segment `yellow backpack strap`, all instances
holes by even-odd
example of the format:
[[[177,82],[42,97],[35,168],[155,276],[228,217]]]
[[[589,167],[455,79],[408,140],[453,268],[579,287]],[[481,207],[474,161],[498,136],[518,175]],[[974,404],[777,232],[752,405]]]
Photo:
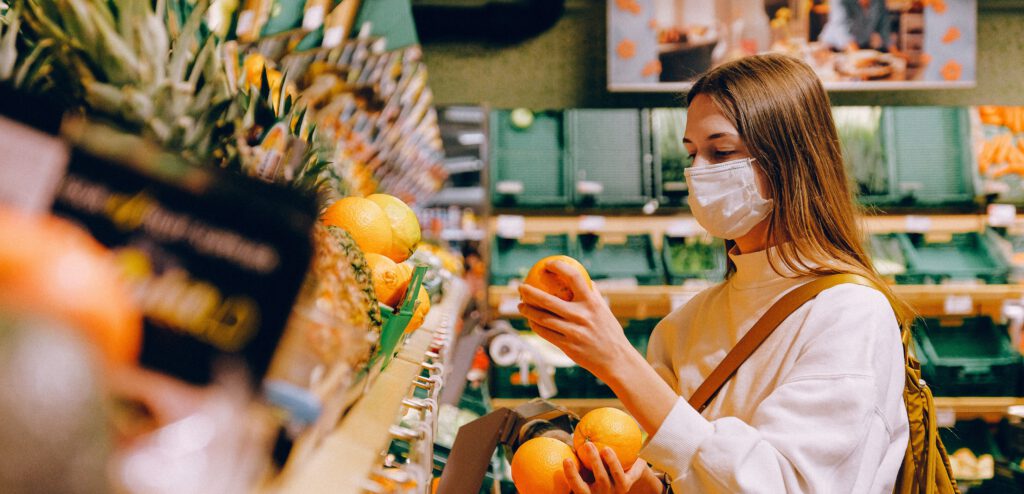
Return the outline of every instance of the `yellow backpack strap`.
[[[856,284],[876,288],[875,284],[865,277],[854,274],[836,274],[822,277],[804,284],[790,291],[774,304],[766,312],[739,341],[688,400],[689,404],[699,412],[703,411],[725,383],[731,378],[739,367],[790,314],[823,291],[840,284]]]

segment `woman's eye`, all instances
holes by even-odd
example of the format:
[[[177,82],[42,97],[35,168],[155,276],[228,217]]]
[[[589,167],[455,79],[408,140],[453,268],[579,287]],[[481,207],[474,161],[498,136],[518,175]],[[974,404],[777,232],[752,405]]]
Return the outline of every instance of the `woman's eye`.
[[[734,154],[736,152],[734,151],[729,150],[727,151],[716,151],[715,154],[718,157],[727,157]]]

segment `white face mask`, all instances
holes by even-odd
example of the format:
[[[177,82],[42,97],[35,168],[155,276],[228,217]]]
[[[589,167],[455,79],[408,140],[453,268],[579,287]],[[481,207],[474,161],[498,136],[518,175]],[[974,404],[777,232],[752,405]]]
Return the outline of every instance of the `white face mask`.
[[[768,216],[773,206],[773,201],[764,198],[757,185],[756,172],[753,166],[754,158],[744,158],[718,164],[687,168],[684,173],[689,191],[688,203],[693,214],[698,223],[713,236],[725,239],[732,240],[747,234],[750,230]]]

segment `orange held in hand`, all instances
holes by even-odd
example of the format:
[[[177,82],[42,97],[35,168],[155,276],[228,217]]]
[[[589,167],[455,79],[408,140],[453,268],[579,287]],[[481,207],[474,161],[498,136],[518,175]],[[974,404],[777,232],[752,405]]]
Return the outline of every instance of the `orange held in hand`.
[[[515,453],[511,463],[511,473],[513,482],[518,492],[525,494],[569,494],[570,490],[565,478],[562,464],[564,460],[568,459],[578,466],[579,464],[575,454],[570,446],[556,439],[548,437],[536,437],[522,444]]]
[[[574,448],[578,451],[585,447],[586,442],[594,443],[599,453],[606,447],[612,449],[623,468],[628,468],[636,461],[642,446],[642,432],[639,426],[631,416],[625,412],[615,408],[605,407],[592,410],[585,415],[577,425],[573,434]]]
[[[560,255],[554,255],[540,260],[532,267],[523,282],[555,296],[563,300],[570,301],[574,300],[574,294],[569,285],[569,281],[551,270],[550,263],[558,261],[568,264],[579,271],[587,281],[588,287],[592,287],[592,282],[585,268],[576,260],[568,256]]]

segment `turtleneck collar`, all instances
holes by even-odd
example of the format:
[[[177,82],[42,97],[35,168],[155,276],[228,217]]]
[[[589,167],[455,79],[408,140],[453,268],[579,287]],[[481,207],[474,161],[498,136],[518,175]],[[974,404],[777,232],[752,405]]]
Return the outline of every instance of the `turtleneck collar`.
[[[782,260],[777,247],[771,247],[767,249],[744,254],[740,252],[735,245],[729,252],[729,256],[737,269],[728,282],[737,289],[757,288],[792,279],[801,276],[788,268]],[[770,256],[775,262],[775,268],[769,260]]]

